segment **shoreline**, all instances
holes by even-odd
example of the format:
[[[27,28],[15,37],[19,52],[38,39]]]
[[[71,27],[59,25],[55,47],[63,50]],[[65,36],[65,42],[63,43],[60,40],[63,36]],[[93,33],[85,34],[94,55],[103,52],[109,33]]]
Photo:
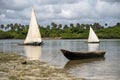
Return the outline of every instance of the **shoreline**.
[[[55,37],[45,37],[41,39],[46,40],[68,40],[66,39],[70,40],[68,39],[72,40],[71,39],[75,40],[76,39],[87,40],[89,38],[67,38]],[[120,40],[120,38],[99,38],[102,40],[110,40],[108,39],[112,40],[116,40],[114,39],[119,40]],[[23,39],[18,39],[20,38],[16,39],[12,38],[7,38],[5,39],[0,39],[1,40],[25,40]]]
[[[22,80],[20,79],[25,80],[37,80],[35,79],[42,80],[83,80],[80,78],[75,78],[64,71],[64,69],[60,69],[55,67],[55,66],[48,65],[47,63],[38,61],[37,60],[31,61],[33,60],[27,60],[27,62],[25,57],[15,54],[1,53],[0,54],[0,76],[1,80]],[[26,62],[25,64],[25,60]]]

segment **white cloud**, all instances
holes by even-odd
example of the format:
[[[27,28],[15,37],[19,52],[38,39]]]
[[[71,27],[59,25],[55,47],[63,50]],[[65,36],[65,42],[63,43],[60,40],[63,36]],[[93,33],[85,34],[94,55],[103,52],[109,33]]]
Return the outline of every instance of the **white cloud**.
[[[3,18],[6,16],[3,14],[1,14],[0,17]]]
[[[120,5],[120,4],[116,3],[109,3],[98,0],[97,4],[96,9],[99,13],[100,16],[103,17],[107,17],[120,18],[119,13],[120,15],[120,9],[119,11]]]
[[[29,22],[31,14],[31,9],[33,5],[34,7],[36,12],[37,18],[40,24],[48,24],[54,21],[58,23],[65,24],[74,22],[73,23],[81,22],[79,23],[90,23],[99,22],[103,24],[106,22],[109,23],[117,24],[115,23],[120,22],[120,15],[119,17],[120,12],[119,7],[120,9],[120,1],[118,0],[58,0],[60,1],[56,0],[0,0],[0,21],[1,25],[3,23],[7,24],[8,23],[16,23],[29,24]],[[4,14],[4,18],[3,16]]]
[[[60,5],[65,4],[71,4],[76,3],[80,0],[58,0],[60,1],[56,0],[38,0],[37,2],[42,5],[51,5],[62,4]]]
[[[120,2],[120,0],[102,0],[100,1],[111,2]]]

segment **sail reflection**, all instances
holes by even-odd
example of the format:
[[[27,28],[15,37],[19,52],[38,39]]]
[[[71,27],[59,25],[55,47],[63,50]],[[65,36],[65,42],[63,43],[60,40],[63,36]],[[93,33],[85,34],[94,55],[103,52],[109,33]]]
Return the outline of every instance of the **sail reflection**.
[[[88,46],[88,50],[91,51],[95,51],[99,50],[99,43],[89,43]]]
[[[39,60],[41,56],[41,46],[24,46],[25,56],[30,60]]]

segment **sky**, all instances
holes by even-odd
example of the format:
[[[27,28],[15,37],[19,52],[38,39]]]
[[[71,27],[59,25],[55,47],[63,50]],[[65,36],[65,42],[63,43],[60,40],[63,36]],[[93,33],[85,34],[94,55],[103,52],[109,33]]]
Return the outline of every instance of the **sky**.
[[[36,14],[38,22],[41,25],[47,25],[52,23],[50,22],[54,22],[58,24],[68,24],[72,23],[74,24],[78,23],[83,24],[92,24],[96,22],[102,24],[100,25],[104,25],[106,23],[110,26],[114,25],[118,22],[120,22],[120,0],[0,0],[0,24],[21,23],[19,24],[29,24],[30,20],[32,7],[34,7]]]

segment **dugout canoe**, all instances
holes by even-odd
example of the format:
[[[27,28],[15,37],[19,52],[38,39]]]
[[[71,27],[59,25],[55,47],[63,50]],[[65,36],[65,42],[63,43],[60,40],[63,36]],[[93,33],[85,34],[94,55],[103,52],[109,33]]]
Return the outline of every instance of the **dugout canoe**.
[[[84,59],[95,58],[100,57],[104,57],[105,53],[106,52],[101,50],[95,51],[86,51],[74,52],[62,49],[61,50],[61,51],[67,59],[72,60]]]

